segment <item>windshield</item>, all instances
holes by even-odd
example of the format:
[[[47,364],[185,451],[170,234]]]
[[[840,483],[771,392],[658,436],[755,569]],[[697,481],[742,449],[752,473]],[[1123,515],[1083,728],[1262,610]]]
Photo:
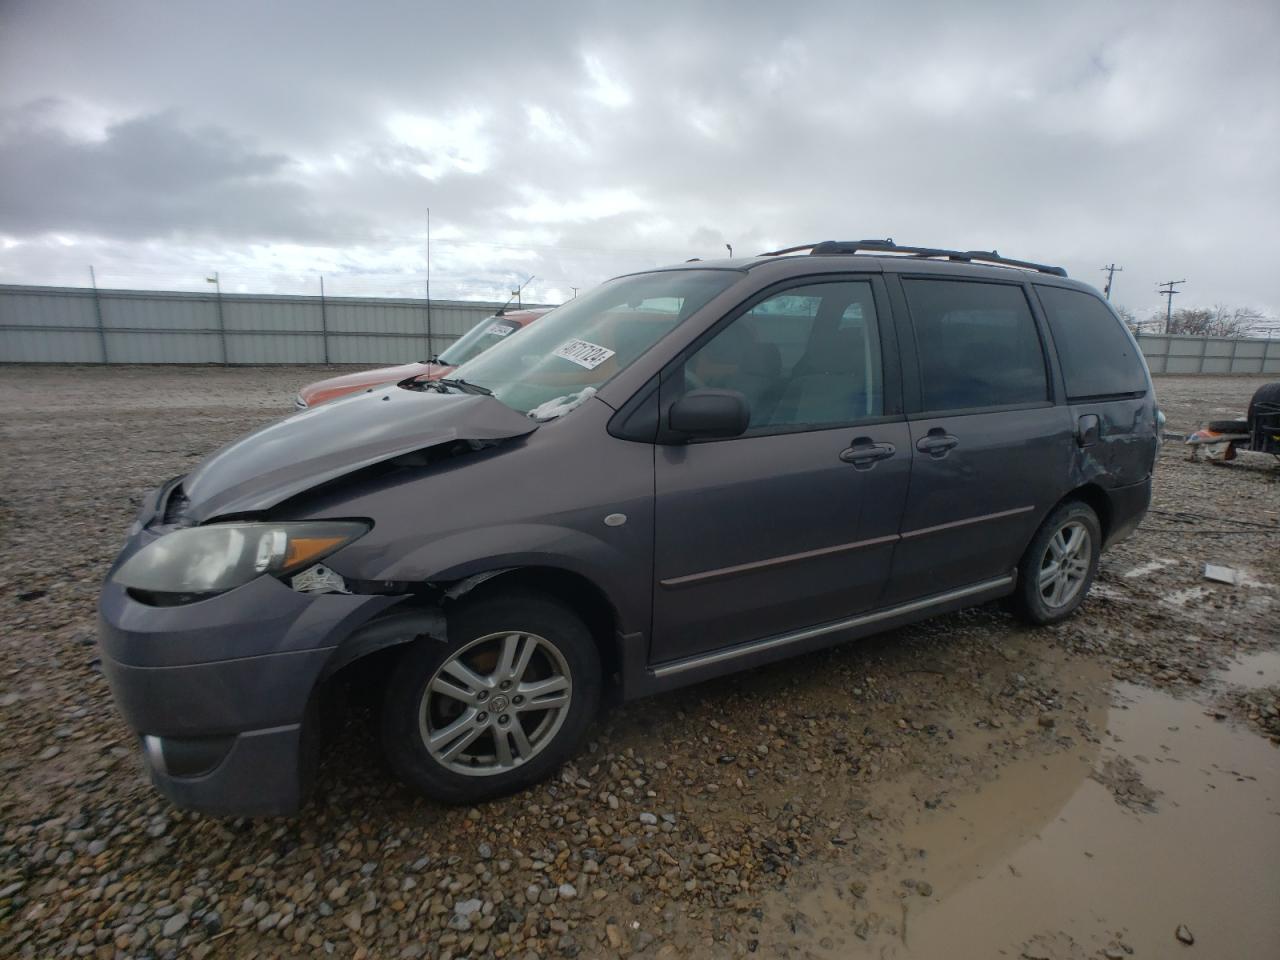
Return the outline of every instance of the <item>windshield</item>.
[[[513,320],[495,316],[491,316],[483,320],[462,336],[438,356],[437,363],[453,366],[460,366],[496,344],[509,335],[521,329],[521,324]]]
[[[561,306],[540,319],[519,337],[511,337],[465,364],[454,376],[492,391],[497,398],[517,410],[543,420],[560,415],[592,395],[599,386],[630,365],[673,328],[741,277],[737,271],[688,269],[616,278]]]

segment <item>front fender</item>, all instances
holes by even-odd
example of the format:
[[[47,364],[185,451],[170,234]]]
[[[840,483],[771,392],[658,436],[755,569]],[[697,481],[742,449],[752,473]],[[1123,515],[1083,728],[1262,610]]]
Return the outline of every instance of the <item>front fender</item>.
[[[649,597],[647,576],[637,576],[638,572],[648,573],[648,559],[636,556],[631,538],[619,535],[617,543],[567,526],[531,524],[511,524],[454,532],[415,547],[392,560],[381,562],[379,553],[366,555],[363,562],[339,555],[330,559],[330,565],[344,576],[360,580],[447,584],[492,571],[534,567],[560,569],[579,575],[596,586],[616,610],[622,632],[647,632]],[[616,535],[616,529],[604,528]]]

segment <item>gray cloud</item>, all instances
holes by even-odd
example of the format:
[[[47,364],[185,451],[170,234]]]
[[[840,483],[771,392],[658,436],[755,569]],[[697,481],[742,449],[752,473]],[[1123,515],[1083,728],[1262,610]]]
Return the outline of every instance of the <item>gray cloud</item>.
[[[1155,281],[1187,276],[1185,302],[1250,303],[1280,311],[1274,225],[1280,212],[1280,121],[1271,90],[1280,89],[1280,65],[1271,49],[1280,21],[1275,4],[1082,4],[1068,10],[1030,5],[873,4],[546,5],[292,4],[17,5],[0,40],[0,106],[12,119],[0,131],[0,276],[44,278],[95,261],[118,275],[139,278],[218,265],[247,284],[286,286],[322,269],[366,290],[418,283],[426,208],[433,210],[435,290],[447,295],[489,296],[534,273],[534,295],[556,297],[619,272],[677,259],[827,238],[891,235],[901,241],[985,248],[1063,264],[1087,280],[1112,259],[1125,265],[1116,296],[1142,314],[1156,307]]]
[[[6,185],[0,200],[0,222],[17,235],[51,229],[61,232],[87,232],[127,239],[213,235],[231,240],[264,238],[317,239],[327,234],[318,228],[324,220],[306,218],[307,192],[288,180],[290,160],[282,154],[260,152],[241,139],[216,126],[184,130],[173,113],[142,116],[107,126],[102,140],[76,139],[45,121],[62,106],[56,101],[35,102],[5,120],[5,136],[0,142],[0,178]]]

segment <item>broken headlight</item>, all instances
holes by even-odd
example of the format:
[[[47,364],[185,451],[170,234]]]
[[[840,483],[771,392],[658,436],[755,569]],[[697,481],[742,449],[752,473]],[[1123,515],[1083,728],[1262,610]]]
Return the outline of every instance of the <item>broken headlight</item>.
[[[370,524],[358,521],[315,521],[287,523],[224,523],[178,530],[160,537],[129,558],[114,575],[115,580],[148,601],[163,605],[191,602],[236,588],[264,574],[284,578],[331,554],[368,532]]]

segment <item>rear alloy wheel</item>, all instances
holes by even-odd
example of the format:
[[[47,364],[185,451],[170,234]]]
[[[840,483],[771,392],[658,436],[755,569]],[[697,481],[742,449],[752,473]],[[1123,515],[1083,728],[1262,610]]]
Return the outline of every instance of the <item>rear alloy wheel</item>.
[[[546,777],[571,755],[597,710],[602,672],[594,640],[581,620],[563,605],[543,595],[525,592],[484,597],[449,613],[449,644],[426,637],[411,644],[394,670],[383,703],[382,742],[389,761],[401,778],[434,798],[453,803],[471,803],[519,790]]]
[[[1032,624],[1056,623],[1072,615],[1084,600],[1097,571],[1102,539],[1100,525],[1093,509],[1080,501],[1069,501],[1053,511],[1032,540],[1019,566],[1019,581],[1014,599],[1016,613]]]
[[[1037,578],[1040,595],[1047,608],[1055,610],[1063,608],[1074,601],[1089,576],[1092,552],[1092,537],[1083,523],[1072,521],[1058,529],[1050,539],[1042,556]]]

